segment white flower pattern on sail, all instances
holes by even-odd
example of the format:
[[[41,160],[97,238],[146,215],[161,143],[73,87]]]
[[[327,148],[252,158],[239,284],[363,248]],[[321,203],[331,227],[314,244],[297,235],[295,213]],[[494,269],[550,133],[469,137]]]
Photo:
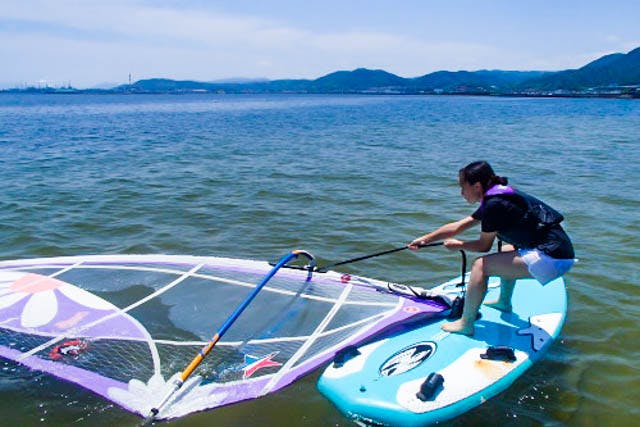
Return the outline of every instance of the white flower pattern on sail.
[[[146,383],[137,379],[130,379],[127,390],[116,387],[108,388],[108,395],[114,401],[142,415],[148,415],[155,406],[159,404],[159,400],[173,387],[176,380],[181,376],[178,372],[166,382],[161,374],[154,374]],[[171,418],[183,416],[204,407],[220,404],[228,396],[228,392],[214,392],[217,385],[213,383],[203,387],[198,387],[203,379],[199,376],[195,376],[188,379],[160,411],[161,418]],[[179,401],[180,405],[173,405]]]
[[[86,291],[54,278],[32,273],[13,272],[5,275],[5,279],[0,284],[0,309],[8,308],[26,299],[27,300],[20,314],[20,321],[22,326],[28,328],[36,328],[47,324],[55,318],[58,312],[58,296],[63,295],[77,303],[90,309],[105,310],[113,309],[112,305],[100,298]]]

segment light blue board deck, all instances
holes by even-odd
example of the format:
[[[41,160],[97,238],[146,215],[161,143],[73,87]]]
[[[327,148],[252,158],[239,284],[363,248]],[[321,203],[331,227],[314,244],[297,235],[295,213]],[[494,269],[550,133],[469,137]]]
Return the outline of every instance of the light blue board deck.
[[[446,333],[439,328],[447,320],[439,319],[404,333],[365,344],[358,348],[359,354],[348,360],[340,367],[331,364],[320,377],[317,388],[348,418],[369,423],[396,426],[422,426],[452,418],[480,404],[506,389],[536,361],[540,358],[560,331],[566,315],[567,299],[564,278],[559,278],[543,286],[534,279],[522,279],[517,282],[512,301],[513,313],[504,313],[484,305],[480,309],[482,316],[475,324],[474,337]],[[416,396],[426,377],[433,372],[443,375],[444,383],[430,400],[423,401]],[[485,353],[489,346],[507,346],[513,348],[516,358],[514,362],[481,359],[480,355]],[[486,300],[495,300],[499,293],[499,279],[491,278]],[[453,295],[460,291],[456,287],[457,279],[433,289]]]

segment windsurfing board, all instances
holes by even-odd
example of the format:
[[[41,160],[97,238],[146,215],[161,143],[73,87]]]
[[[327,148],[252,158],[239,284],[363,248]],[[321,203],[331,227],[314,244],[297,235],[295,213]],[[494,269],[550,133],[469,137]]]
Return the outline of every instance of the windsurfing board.
[[[375,341],[369,340],[347,356],[343,355],[328,366],[319,379],[318,388],[341,412],[354,421],[366,424],[398,426],[422,426],[450,419],[481,404],[506,389],[535,362],[539,360],[559,333],[566,317],[567,299],[564,278],[558,278],[544,286],[534,279],[520,279],[516,284],[512,301],[513,311],[508,314],[482,304],[473,336],[446,333],[440,327],[447,320],[441,318],[407,332]],[[462,292],[456,279],[433,289],[434,293],[441,293],[454,297]],[[496,300],[499,294],[499,278],[490,278],[487,300]]]

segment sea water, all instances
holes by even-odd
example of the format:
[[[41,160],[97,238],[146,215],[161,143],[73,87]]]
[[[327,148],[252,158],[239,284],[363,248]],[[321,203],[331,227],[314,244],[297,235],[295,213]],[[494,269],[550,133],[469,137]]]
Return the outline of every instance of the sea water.
[[[457,170],[473,160],[486,159],[515,186],[533,194],[562,212],[580,260],[568,276],[569,308],[564,330],[543,359],[498,397],[444,425],[570,425],[575,426],[632,425],[640,415],[640,305],[639,301],[640,225],[640,102],[632,100],[420,96],[194,95],[0,95],[0,259],[89,254],[155,253],[209,255],[274,261],[295,248],[313,252],[321,263],[330,263],[400,246],[442,224],[468,215],[475,209],[459,196]],[[73,385],[0,360],[0,412],[3,425],[135,425],[140,419]],[[315,391],[316,372],[278,393],[256,400],[189,416],[172,422],[172,426],[352,425]],[[440,247],[414,252],[405,251],[340,267],[341,271],[429,288],[459,273],[458,255]],[[471,230],[462,237],[473,239],[479,230]]]

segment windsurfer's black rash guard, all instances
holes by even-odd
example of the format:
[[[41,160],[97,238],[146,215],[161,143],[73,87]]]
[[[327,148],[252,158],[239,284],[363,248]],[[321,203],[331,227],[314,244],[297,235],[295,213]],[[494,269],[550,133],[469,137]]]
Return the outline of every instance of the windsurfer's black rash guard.
[[[571,240],[560,225],[564,218],[560,213],[536,198],[507,186],[496,185],[486,192],[481,205],[471,216],[475,219],[481,221],[481,228],[483,232],[497,232],[498,238],[513,245],[519,249],[538,249],[550,256],[557,259],[571,259],[575,256]]]

